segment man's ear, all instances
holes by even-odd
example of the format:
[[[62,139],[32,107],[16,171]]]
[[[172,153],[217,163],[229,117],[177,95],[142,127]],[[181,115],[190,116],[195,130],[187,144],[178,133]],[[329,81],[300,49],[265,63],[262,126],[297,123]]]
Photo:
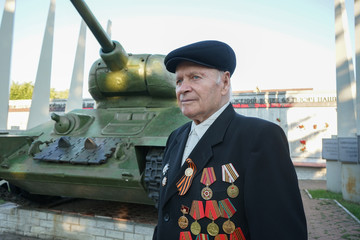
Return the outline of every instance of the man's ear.
[[[230,89],[231,84],[230,81],[230,72],[226,71],[223,75],[222,78],[223,85],[221,93],[223,94],[221,95],[226,95]]]

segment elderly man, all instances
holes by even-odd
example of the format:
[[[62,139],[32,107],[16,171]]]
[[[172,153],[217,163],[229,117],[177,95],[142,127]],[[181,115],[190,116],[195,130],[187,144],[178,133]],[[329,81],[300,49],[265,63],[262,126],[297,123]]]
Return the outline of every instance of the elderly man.
[[[296,174],[289,153],[287,138],[279,126],[270,122],[256,118],[243,116],[236,113],[230,103],[230,95],[231,89],[230,78],[235,69],[236,59],[234,51],[225,43],[217,41],[202,41],[179,48],[169,53],[165,59],[165,65],[168,71],[176,74],[176,93],[178,104],[183,114],[192,120],[176,130],[169,136],[163,160],[163,172],[158,211],[158,222],[153,238],[158,240],[219,239],[263,240],[267,239],[286,240],[307,239],[307,227]]]

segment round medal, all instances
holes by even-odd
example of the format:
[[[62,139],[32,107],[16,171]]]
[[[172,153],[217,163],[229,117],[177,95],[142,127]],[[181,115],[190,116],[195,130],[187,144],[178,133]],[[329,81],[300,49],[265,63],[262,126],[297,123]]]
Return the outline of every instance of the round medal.
[[[239,190],[237,186],[233,184],[231,184],[227,189],[227,193],[229,197],[234,198],[236,198],[239,194]]]
[[[188,167],[185,171],[185,175],[187,176],[191,176],[193,173],[193,169],[189,167],[189,169]]]
[[[235,228],[235,225],[230,219],[224,222],[222,227],[225,233],[230,234],[234,232]]]
[[[204,187],[201,192],[201,195],[204,200],[210,200],[212,198],[213,194],[212,190],[208,187]]]
[[[188,220],[185,216],[181,216],[178,220],[178,224],[181,229],[185,229],[188,225]]]
[[[199,235],[201,231],[201,227],[199,223],[196,221],[192,223],[190,227],[191,233],[196,236],[197,235]]]
[[[218,225],[213,222],[209,224],[208,224],[207,228],[207,232],[212,236],[214,236],[218,235],[219,231],[219,229]]]

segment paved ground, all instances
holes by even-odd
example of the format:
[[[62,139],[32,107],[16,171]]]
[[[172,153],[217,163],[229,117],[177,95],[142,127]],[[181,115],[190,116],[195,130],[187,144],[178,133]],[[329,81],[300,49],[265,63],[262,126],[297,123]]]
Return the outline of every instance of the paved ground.
[[[299,183],[303,200],[304,207],[307,220],[309,240],[360,240],[360,224],[356,221],[332,200],[324,200],[310,199],[304,190],[305,189],[326,189],[326,181],[301,180]]]
[[[360,224],[349,215],[332,200],[322,200],[310,199],[304,190],[305,189],[326,189],[326,181],[301,180],[299,183],[303,200],[308,226],[309,240],[360,240]],[[35,240],[38,238],[25,237],[8,234],[0,235],[0,240]]]

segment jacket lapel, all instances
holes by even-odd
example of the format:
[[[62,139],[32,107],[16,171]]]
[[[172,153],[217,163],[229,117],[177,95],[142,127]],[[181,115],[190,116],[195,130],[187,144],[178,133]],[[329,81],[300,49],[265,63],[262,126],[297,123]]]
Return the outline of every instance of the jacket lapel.
[[[209,128],[203,136],[188,157],[195,163],[197,170],[194,178],[198,175],[202,173],[202,169],[207,165],[213,155],[213,147],[218,144],[222,142],[227,129],[231,121],[235,115],[235,111],[230,104],[219,117],[215,121]],[[169,166],[169,171],[168,176],[170,181],[162,199],[162,208],[166,203],[173,195],[178,193],[176,186],[176,182],[183,176],[186,169],[188,167],[186,163],[180,168],[180,164],[186,142],[191,126],[191,124],[189,124],[185,131],[178,135],[176,139],[177,143],[173,149],[171,149],[170,160],[173,164],[171,171]]]
[[[161,194],[162,199],[165,199],[166,196],[172,195],[177,192],[176,183],[178,180],[177,176],[179,172],[181,167],[181,163],[185,146],[191,127],[191,122],[189,122],[185,128],[180,134],[176,136],[175,140],[174,145],[171,149],[169,149],[169,161],[168,159],[169,167],[168,174],[167,176],[169,181],[165,188],[162,192]],[[165,204],[166,201],[162,201],[162,205]]]

